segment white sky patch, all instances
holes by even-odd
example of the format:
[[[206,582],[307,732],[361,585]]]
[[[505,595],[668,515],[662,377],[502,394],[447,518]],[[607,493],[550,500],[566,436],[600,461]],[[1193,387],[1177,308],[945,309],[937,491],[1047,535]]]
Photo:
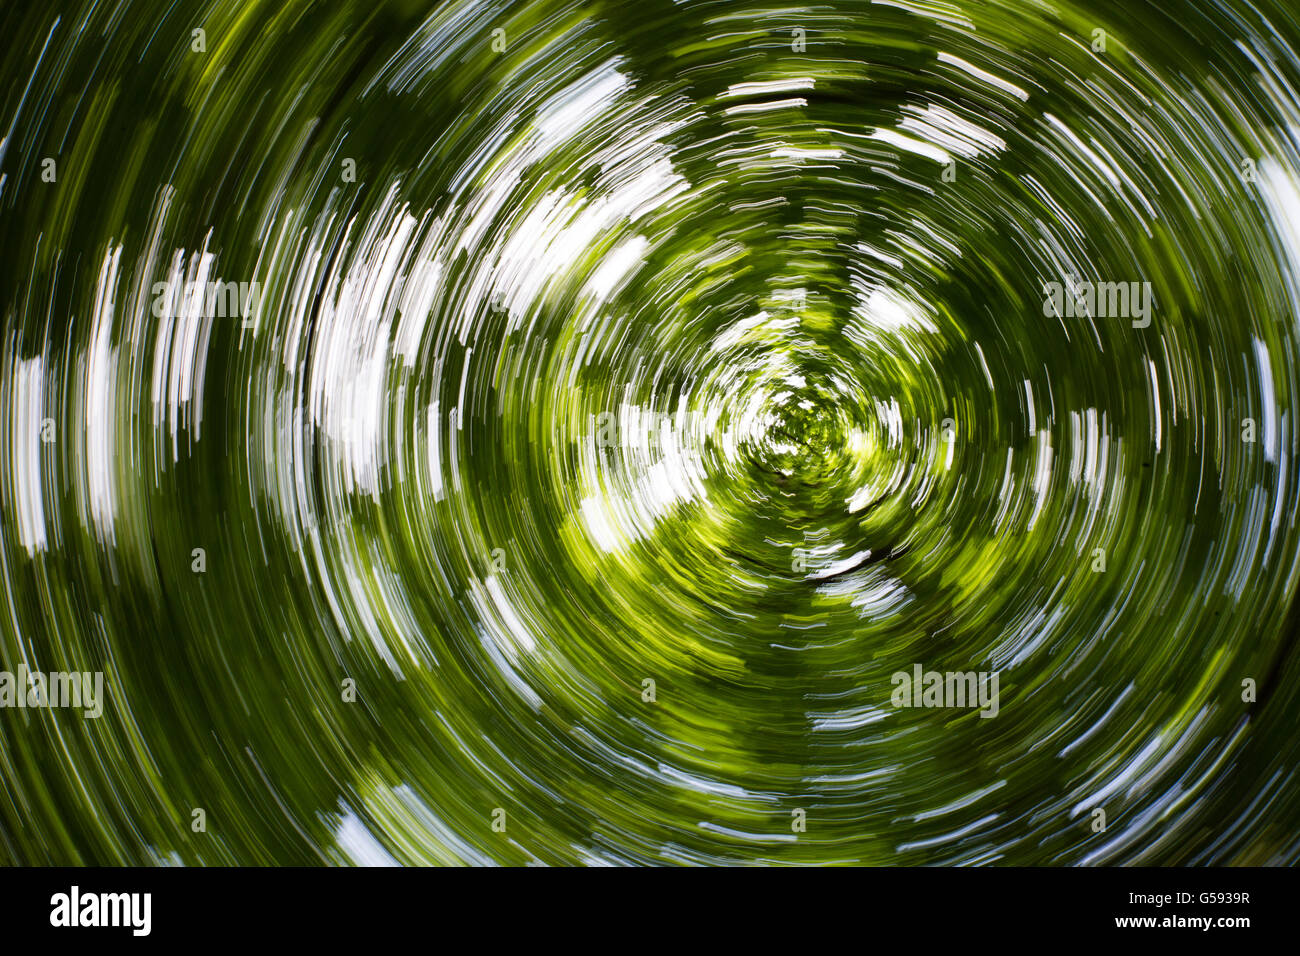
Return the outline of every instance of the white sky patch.
[[[1037,458],[1037,469],[1033,485],[1035,498],[1033,508],[1027,524],[1028,530],[1032,531],[1036,524],[1049,497],[1052,467],[1054,454],[1051,444],[1051,432],[1044,428],[1038,434],[1039,444]]]
[[[580,503],[580,517],[591,540],[603,551],[613,554],[632,541],[651,535],[657,522],[679,505],[708,497],[704,486],[705,470],[691,439],[709,423],[682,407],[676,416],[657,415],[634,404],[620,407],[618,469],[612,472],[600,460],[594,433],[583,445],[580,470],[589,493]]]
[[[850,556],[818,568],[806,576],[808,580],[819,580],[836,576],[852,569],[860,563],[871,556],[872,552],[868,549],[857,552]]]
[[[772,290],[772,298],[775,302],[779,302],[785,307],[795,309],[803,308],[807,305],[808,291],[805,287],[786,288]]]
[[[369,354],[355,356],[352,375],[344,381],[337,381],[332,413],[326,418],[328,435],[340,446],[346,473],[350,479],[345,486],[349,492],[359,489],[377,496],[381,450],[385,444],[383,432],[385,419],[388,350],[383,342],[371,343]]]
[[[638,235],[626,241],[610,252],[588,281],[587,292],[604,301],[634,274],[643,261],[649,242],[645,237]]]
[[[539,300],[550,283],[582,262],[587,252],[604,232],[636,221],[654,206],[668,201],[687,187],[667,159],[660,157],[649,162],[634,176],[621,182],[609,193],[593,199],[556,189],[542,197],[521,222],[512,227],[504,244],[493,257],[497,263],[492,283],[503,294],[503,303],[511,313],[512,325]]]
[[[996,393],[996,387],[981,346],[977,341],[974,345],[976,353],[979,358],[986,380],[989,386],[990,393]]]
[[[435,502],[445,499],[445,486],[442,472],[441,451],[441,426],[439,402],[435,401],[427,410],[426,425],[426,436],[429,474],[431,493]]]
[[[643,496],[649,507],[648,516],[655,522],[678,504],[689,502],[707,496],[703,485],[704,468],[692,449],[683,443],[684,436],[675,428],[670,430],[665,427],[661,432],[661,445],[664,457],[650,469],[642,486]]]
[[[810,90],[815,88],[815,79],[811,77],[788,77],[774,80],[764,81],[743,82],[729,86],[726,91],[719,94],[721,98],[741,98],[803,90]]]
[[[938,163],[945,165],[952,160],[948,151],[937,146],[930,142],[904,135],[894,130],[882,128],[877,128],[869,134],[867,138],[883,142],[905,151],[931,159]]]
[[[1086,494],[1087,500],[1084,523],[1077,538],[1080,551],[1092,537],[1105,500],[1112,454],[1119,455],[1123,447],[1117,443],[1113,449],[1108,430],[1106,415],[1091,407],[1081,411],[1069,411],[1070,431],[1068,473],[1068,483]]]
[[[497,642],[503,649],[515,656],[522,652],[532,653],[536,648],[535,640],[529,628],[520,618],[509,597],[502,587],[499,576],[492,574],[487,576],[484,585],[492,606],[505,629],[496,629],[492,636],[501,639]]]
[[[583,499],[580,506],[582,518],[593,542],[605,552],[612,553],[621,549],[625,543],[616,526],[616,521],[603,495],[595,494]]]
[[[644,493],[644,499],[649,511],[654,514],[663,514],[677,501],[681,499],[676,479],[681,473],[664,461],[660,461],[650,467],[641,486]]]
[[[837,160],[843,157],[843,150],[833,147],[808,147],[782,146],[772,150],[770,154],[773,159],[787,159],[799,161],[824,161]]]
[[[220,282],[212,277],[216,257],[207,251],[206,238],[203,249],[190,256],[188,270],[182,273],[185,249],[174,250],[168,282],[177,295],[163,306],[155,339],[151,398],[154,429],[164,426],[171,440],[171,462],[179,461],[181,434],[191,427],[196,440],[201,434],[202,398],[208,348],[214,318],[208,311],[207,295],[209,283]]]
[[[489,575],[483,584],[471,579],[469,596],[477,611],[482,627],[482,645],[503,677],[519,695],[535,709],[541,708],[542,700],[515,667],[521,656],[535,652],[536,645],[529,627],[521,618],[517,609],[496,575]]]
[[[711,351],[720,352],[738,345],[746,336],[750,332],[764,324],[771,316],[765,311],[761,311],[757,314],[745,319],[739,320],[717,334],[711,344]]]
[[[849,513],[857,513],[878,496],[877,487],[873,484],[869,484],[861,487],[850,497],[846,503],[846,507]]]
[[[885,263],[895,269],[902,269],[904,264],[902,258],[888,254],[865,243],[857,245],[858,250],[864,254]]]
[[[902,445],[903,432],[903,426],[901,409],[896,399],[891,396],[887,401],[878,399],[874,401],[878,418],[885,429],[888,436],[888,446],[896,448]]]
[[[1052,114],[1044,112],[1043,118],[1067,140],[1075,150],[1084,155],[1111,185],[1118,192],[1120,185],[1120,178],[1115,168],[1105,161],[1098,153],[1083,142],[1081,138],[1062,121]]]
[[[502,210],[506,208],[513,190],[518,186],[523,162],[511,163],[512,168],[494,172],[480,191],[474,194],[470,202],[473,211],[470,219],[461,230],[453,255],[464,250],[471,250],[479,245],[494,221],[498,221]]]
[[[414,366],[419,352],[420,343],[440,289],[444,271],[444,266],[441,260],[433,258],[419,258],[404,278],[399,302],[400,318],[394,345],[394,350],[408,368]],[[431,236],[439,236],[439,226],[435,224]]]
[[[939,62],[955,66],[963,71],[976,78],[1023,101],[1028,101],[1028,93],[1022,88],[1012,83],[984,70],[961,58],[946,52],[940,52],[937,58]]]
[[[11,423],[10,474],[20,543],[30,555],[48,550],[42,490],[42,450],[41,423],[44,415],[45,368],[43,356],[38,356],[30,360],[18,363],[15,376]]]
[[[735,104],[724,109],[725,115],[740,115],[775,111],[794,108],[802,108],[807,106],[807,101],[802,98],[791,98],[786,99],[753,103]]]
[[[909,298],[888,287],[871,286],[855,279],[854,283],[856,300],[852,313],[854,321],[845,326],[845,335],[861,344],[879,333],[896,333],[905,329],[932,333],[938,330],[919,306]]]
[[[620,124],[590,158],[591,168],[604,170],[596,193],[560,187],[526,203],[512,202],[526,171],[614,110],[634,89],[631,79],[619,71],[619,58],[612,58],[592,73],[559,93],[536,120],[534,135],[494,156],[474,163],[476,179],[484,183],[470,199],[453,253],[465,249],[481,266],[474,272],[454,320],[460,342],[465,345],[481,318],[481,303],[497,300],[509,313],[508,333],[532,324],[547,293],[575,270],[590,268],[590,252],[608,233],[630,229],[647,214],[668,204],[690,187],[673,169],[671,149],[661,141],[685,122],[656,119],[633,128]],[[594,270],[601,276],[588,280],[596,293],[631,276],[608,261]],[[525,210],[521,218],[510,218],[513,208]],[[663,110],[655,107],[647,115],[659,117]],[[634,246],[619,251],[630,256]]]
[[[466,409],[465,394],[470,377],[469,370],[473,349],[467,350],[464,356],[457,403],[453,411],[456,416],[456,427],[457,431],[463,430],[463,423]]]
[[[365,615],[372,643],[400,679],[404,679],[393,653],[394,649],[404,651],[408,660],[420,660],[415,648],[422,647],[422,632],[409,601],[405,579],[393,569],[380,547],[371,542],[366,553],[344,552],[344,561],[348,564],[349,584],[357,604],[366,603]]]
[[[1070,412],[1072,439],[1072,452],[1070,462],[1070,480],[1072,484],[1095,484],[1100,478],[1105,459],[1104,448],[1106,440],[1102,433],[1096,408],[1089,408],[1082,412]]]
[[[1267,155],[1258,165],[1259,192],[1270,217],[1289,268],[1280,270],[1290,296],[1292,315],[1300,314],[1300,181],[1291,167]],[[1285,484],[1289,480],[1288,451],[1282,447],[1282,431],[1288,431],[1288,446],[1294,442],[1285,415],[1279,428],[1276,400],[1268,350],[1260,340],[1255,339],[1254,346],[1260,375],[1264,450],[1266,460],[1280,463],[1277,473],[1278,488],[1274,493],[1276,503],[1271,522],[1272,530],[1265,553],[1265,562],[1269,559],[1282,518],[1282,510],[1286,501]],[[1293,142],[1300,141],[1300,127],[1289,123],[1287,130]]]
[[[370,774],[359,782],[358,791],[363,800],[366,813],[378,831],[385,836],[390,844],[401,848],[405,855],[443,865],[462,863],[478,866],[494,866],[493,860],[464,840],[405,782],[391,788]],[[498,779],[490,769],[480,764],[473,756],[473,748],[464,747],[475,765],[493,779]]]
[[[1262,439],[1266,461],[1276,462],[1280,449],[1280,439],[1277,418],[1276,402],[1270,357],[1267,347],[1259,338],[1253,338],[1254,350],[1258,368],[1261,393]]]
[[[984,153],[1005,151],[1007,145],[1003,139],[952,111],[937,105],[929,105],[922,109],[912,106],[905,106],[902,111],[906,114],[899,124],[899,130],[916,134],[940,149],[970,159]]]
[[[310,409],[313,422],[333,443],[341,463],[345,491],[378,496],[380,469],[386,464],[388,444],[385,438],[391,332],[401,291],[397,272],[418,222],[404,208],[396,209],[396,189],[391,190],[378,214],[369,221],[356,241],[357,254],[342,273],[331,274],[333,294],[326,297],[319,314],[318,347],[312,354]]]
[[[351,808],[347,808],[345,815],[335,831],[335,839],[340,850],[354,864],[367,867],[398,867],[399,863],[383,846]]]
[[[117,285],[122,246],[106,252],[98,279],[91,322],[92,326],[89,348],[85,358],[85,442],[87,489],[89,500],[89,517],[100,540],[113,541],[117,498],[116,466],[118,459],[115,399],[118,394],[118,350],[111,347],[114,315],[114,291]]]
[[[1148,360],[1153,408],[1153,420],[1155,452],[1159,453],[1162,446],[1162,411],[1157,370],[1153,361]]]
[[[569,140],[594,118],[611,108],[619,96],[632,88],[631,80],[617,69],[620,60],[612,59],[583,77],[546,104],[537,117],[536,127],[540,136],[539,149],[549,151]]]
[[[1284,254],[1289,261],[1290,269],[1284,272],[1284,279],[1291,296],[1293,314],[1300,314],[1300,182],[1294,170],[1280,163],[1273,156],[1265,156],[1258,165],[1258,186]],[[1300,143],[1300,128],[1289,125],[1288,130],[1293,140]]]
[[[380,624],[380,617],[385,611],[383,593],[377,600],[371,595],[374,590],[384,590],[377,580],[382,572],[383,555],[372,545],[368,554],[358,553],[352,539],[343,541],[338,554],[343,574],[339,590],[325,589],[326,599],[336,618],[345,629],[345,639],[352,640],[358,631],[367,638],[398,680],[404,679],[401,669],[386,640],[386,629]]]

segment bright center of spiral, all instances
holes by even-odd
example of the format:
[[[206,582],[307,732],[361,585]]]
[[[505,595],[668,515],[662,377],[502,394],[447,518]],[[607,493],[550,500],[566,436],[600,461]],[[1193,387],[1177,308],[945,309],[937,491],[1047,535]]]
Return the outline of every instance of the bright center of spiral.
[[[769,455],[765,464],[779,477],[810,486],[820,486],[829,480],[842,460],[846,437],[846,422],[835,407],[822,396],[800,391],[784,398],[773,411],[770,424],[764,435],[764,451]]]

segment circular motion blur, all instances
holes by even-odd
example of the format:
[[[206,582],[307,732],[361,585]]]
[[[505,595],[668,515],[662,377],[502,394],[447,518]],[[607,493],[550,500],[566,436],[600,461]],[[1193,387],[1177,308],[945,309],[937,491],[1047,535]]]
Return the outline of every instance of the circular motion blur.
[[[0,132],[0,862],[30,864],[1289,864],[1300,863],[1296,646],[1300,253],[1300,11],[1284,0],[1197,3],[878,0],[795,6],[765,0],[383,3],[87,1],[4,5]]]

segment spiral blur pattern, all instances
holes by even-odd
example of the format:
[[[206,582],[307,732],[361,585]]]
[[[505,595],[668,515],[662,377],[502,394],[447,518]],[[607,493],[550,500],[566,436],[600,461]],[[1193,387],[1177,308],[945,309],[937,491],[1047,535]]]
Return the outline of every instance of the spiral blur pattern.
[[[29,864],[810,864],[1291,864],[1300,860],[1296,645],[1300,253],[1300,12],[1288,0],[1176,3],[979,0],[469,2],[9,2],[0,107],[0,575],[0,668],[104,672],[103,716],[56,708],[0,710],[0,862]],[[999,713],[893,707],[891,675],[916,667],[1000,674]],[[1069,278],[1151,284],[1150,319],[1046,314],[1044,284]],[[201,298],[157,296],[190,282],[243,282],[259,290],[246,317],[214,315]]]

